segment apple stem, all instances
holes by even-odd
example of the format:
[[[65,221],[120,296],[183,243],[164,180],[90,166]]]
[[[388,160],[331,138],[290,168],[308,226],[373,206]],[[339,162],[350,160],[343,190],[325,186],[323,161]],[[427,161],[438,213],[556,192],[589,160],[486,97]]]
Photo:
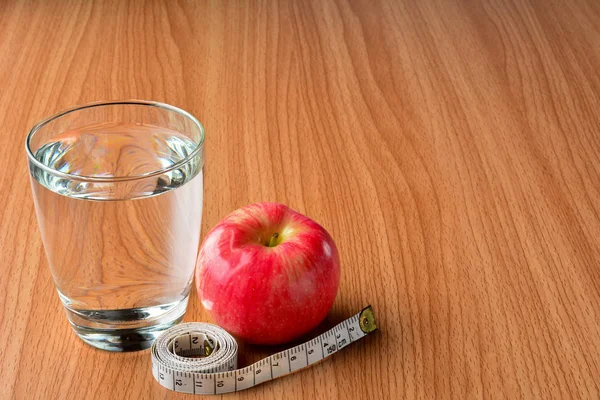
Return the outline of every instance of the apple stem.
[[[274,233],[270,239],[268,245],[268,247],[275,247],[278,243],[278,239],[279,235],[278,233]]]

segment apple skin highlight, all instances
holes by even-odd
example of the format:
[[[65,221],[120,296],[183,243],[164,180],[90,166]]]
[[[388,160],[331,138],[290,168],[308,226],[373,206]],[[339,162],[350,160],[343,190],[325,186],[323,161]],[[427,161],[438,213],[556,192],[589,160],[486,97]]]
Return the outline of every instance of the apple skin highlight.
[[[279,344],[291,341],[315,328],[325,317],[333,305],[340,281],[340,267],[339,256],[335,243],[327,231],[313,220],[281,204],[275,203],[259,203],[249,205],[235,211],[225,218],[208,233],[201,247],[196,266],[196,287],[202,303],[214,319],[216,323],[232,334],[247,342],[257,344]]]

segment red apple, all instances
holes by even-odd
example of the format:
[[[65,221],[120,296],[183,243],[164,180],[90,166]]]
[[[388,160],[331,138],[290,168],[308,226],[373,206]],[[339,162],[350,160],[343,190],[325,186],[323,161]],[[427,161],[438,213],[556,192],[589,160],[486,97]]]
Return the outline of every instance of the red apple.
[[[313,329],[323,320],[333,304],[339,284],[340,276],[339,255],[335,244],[328,232],[316,222],[284,205],[275,203],[258,203],[243,207],[226,217],[208,233],[202,245],[197,262],[196,285],[202,304],[220,326],[231,333],[248,342],[258,344],[279,344],[293,340]]]

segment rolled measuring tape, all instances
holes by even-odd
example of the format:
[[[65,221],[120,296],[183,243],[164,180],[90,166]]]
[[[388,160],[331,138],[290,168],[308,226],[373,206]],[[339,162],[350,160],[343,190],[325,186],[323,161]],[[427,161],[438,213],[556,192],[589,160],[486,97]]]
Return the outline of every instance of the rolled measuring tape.
[[[266,382],[311,366],[330,356],[377,329],[376,323],[372,307],[368,306],[359,313],[344,321],[322,334],[307,342],[265,358],[245,368],[237,369],[237,353],[238,347],[233,337],[220,327],[205,323],[183,323],[168,329],[155,340],[151,348],[153,377],[165,388],[179,392],[194,394],[220,394],[244,390]]]

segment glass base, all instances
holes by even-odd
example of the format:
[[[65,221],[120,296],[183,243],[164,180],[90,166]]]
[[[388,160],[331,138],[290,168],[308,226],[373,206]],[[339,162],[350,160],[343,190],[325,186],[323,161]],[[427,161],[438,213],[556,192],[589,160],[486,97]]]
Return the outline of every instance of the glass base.
[[[65,305],[68,318],[75,332],[83,341],[92,346],[103,350],[120,352],[125,351],[136,351],[149,348],[157,337],[167,329],[181,321],[186,311],[189,296],[178,302],[154,307],[114,310],[75,310]]]

